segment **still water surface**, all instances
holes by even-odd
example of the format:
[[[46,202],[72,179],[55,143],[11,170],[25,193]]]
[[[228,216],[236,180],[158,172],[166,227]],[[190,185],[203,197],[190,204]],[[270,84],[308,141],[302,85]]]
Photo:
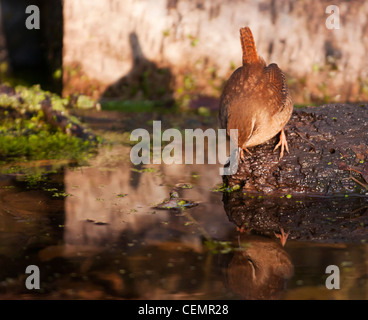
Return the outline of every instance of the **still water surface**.
[[[16,175],[0,175],[0,298],[29,299],[284,299],[368,299],[368,245],[363,241],[305,241],[293,239],[292,233],[284,248],[272,233],[266,236],[238,232],[235,224],[229,220],[224,208],[223,193],[213,190],[222,182],[217,165],[155,165],[137,168],[133,168],[128,157],[129,147],[102,148],[97,157],[84,167],[64,167],[48,176],[49,181],[48,188],[32,189]],[[153,207],[169,197],[170,192],[175,189],[180,198],[199,203],[195,207],[184,210],[160,210]],[[40,270],[40,290],[27,290],[25,286],[25,270],[28,265],[37,265]],[[326,275],[325,270],[328,265],[337,265],[340,270],[340,290],[328,290],[325,286]]]

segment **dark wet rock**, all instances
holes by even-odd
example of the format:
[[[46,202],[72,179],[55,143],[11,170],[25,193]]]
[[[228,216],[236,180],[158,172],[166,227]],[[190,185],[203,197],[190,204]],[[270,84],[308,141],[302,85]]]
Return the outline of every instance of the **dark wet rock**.
[[[224,193],[223,199],[225,211],[231,221],[240,228],[253,233],[263,235],[274,237],[274,233],[279,233],[281,228],[289,232],[289,239],[293,239],[305,241],[342,242],[365,242],[367,239],[368,225],[368,197],[361,196],[351,197],[340,196],[330,197],[300,197],[295,197],[290,195],[281,197],[275,196],[265,196],[261,197],[256,194],[245,194],[242,192],[234,192],[232,193]]]
[[[266,193],[276,193],[280,194],[293,193],[298,193],[319,195],[350,194],[364,194],[368,192],[367,186],[368,166],[368,104],[336,104],[317,107],[310,107],[294,110],[292,117],[286,127],[286,132],[290,153],[286,153],[282,159],[278,159],[280,151],[272,151],[280,138],[275,137],[264,144],[250,149],[252,155],[245,153],[245,161],[240,163],[236,174],[223,177],[225,185],[232,186],[238,184],[245,190]]]

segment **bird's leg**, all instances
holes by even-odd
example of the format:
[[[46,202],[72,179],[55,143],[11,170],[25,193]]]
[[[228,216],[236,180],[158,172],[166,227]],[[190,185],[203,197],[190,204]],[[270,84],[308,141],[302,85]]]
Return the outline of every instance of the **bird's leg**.
[[[239,227],[239,226],[236,227],[236,231],[241,232],[239,233],[243,233],[247,232],[247,230],[243,225]]]
[[[285,233],[283,228],[281,226],[280,230],[281,234],[278,234],[274,233],[276,237],[280,239],[281,244],[284,248],[286,242],[289,235],[289,232]]]
[[[279,161],[282,158],[284,154],[284,152],[285,148],[288,153],[289,153],[288,145],[287,143],[286,136],[284,130],[285,129],[282,129],[280,135],[280,139],[279,143],[275,146],[274,151],[279,147],[281,146],[281,149]]]
[[[245,150],[248,154],[252,155],[252,153],[246,148],[240,148],[239,146],[240,158],[244,163],[245,159],[244,152]]]

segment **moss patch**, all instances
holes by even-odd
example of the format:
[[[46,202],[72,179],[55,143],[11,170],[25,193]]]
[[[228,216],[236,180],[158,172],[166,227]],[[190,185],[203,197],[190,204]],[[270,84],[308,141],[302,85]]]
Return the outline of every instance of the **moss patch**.
[[[54,94],[41,90],[39,86],[35,86],[28,88],[19,86],[14,89],[5,86],[1,86],[0,103],[0,165],[7,162],[49,159],[53,159],[84,160],[96,146],[96,142],[86,141],[74,136],[65,133],[46,122],[41,108],[42,101],[48,96],[51,101],[53,109],[67,114],[66,107],[70,104],[70,99],[64,99]]]

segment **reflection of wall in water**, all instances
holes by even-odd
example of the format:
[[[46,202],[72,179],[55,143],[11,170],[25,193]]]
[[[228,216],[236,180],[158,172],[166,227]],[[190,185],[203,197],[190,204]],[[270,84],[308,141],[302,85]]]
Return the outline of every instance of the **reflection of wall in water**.
[[[117,241],[121,235],[121,231],[132,232],[138,234],[144,232],[144,236],[148,237],[157,231],[162,226],[162,222],[168,220],[172,214],[171,211],[155,210],[151,207],[169,197],[169,193],[172,187],[179,183],[192,183],[194,188],[190,190],[185,190],[185,198],[189,193],[190,200],[205,202],[199,209],[212,214],[203,215],[203,219],[211,225],[211,229],[221,232],[221,221],[225,216],[222,205],[215,205],[211,199],[214,195],[210,190],[222,180],[218,172],[218,165],[151,165],[156,171],[139,173],[131,170],[131,164],[127,161],[121,161],[120,165],[106,165],[101,157],[95,160],[96,166],[65,170],[65,191],[73,196],[67,196],[65,202],[66,219],[65,226],[65,240],[67,244],[100,245]],[[222,219],[213,219],[217,213]],[[124,197],[119,197],[118,194],[128,194]],[[140,240],[144,237],[140,234]]]

